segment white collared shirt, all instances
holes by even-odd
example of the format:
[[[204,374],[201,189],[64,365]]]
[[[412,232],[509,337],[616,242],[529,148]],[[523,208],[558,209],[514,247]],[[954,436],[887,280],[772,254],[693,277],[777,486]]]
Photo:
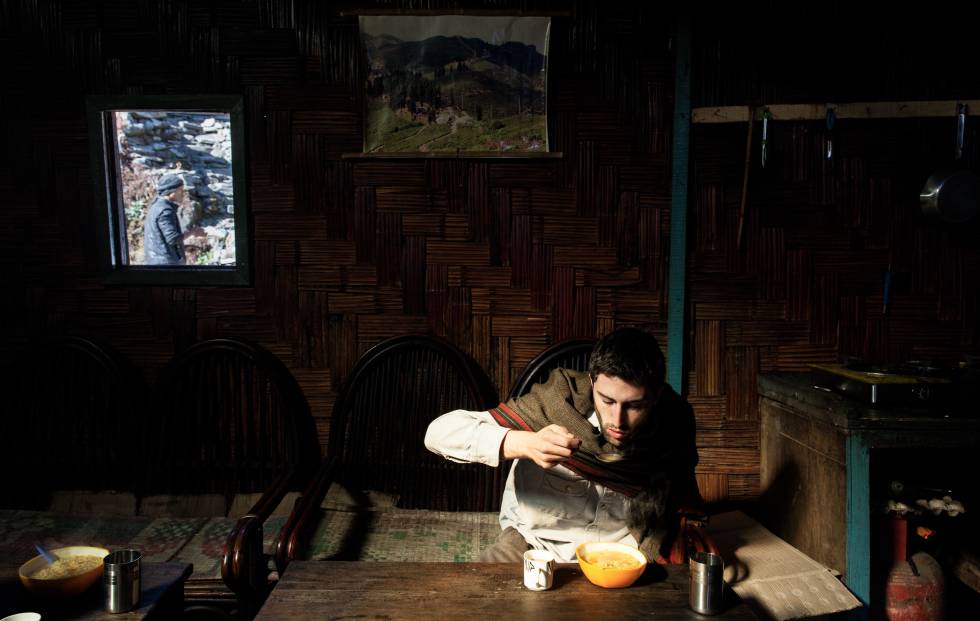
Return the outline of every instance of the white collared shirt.
[[[514,527],[533,547],[552,551],[561,563],[575,561],[575,549],[580,543],[588,541],[618,542],[637,547],[637,541],[629,533],[626,523],[630,499],[624,495],[580,476],[560,464],[545,470],[527,458],[513,461],[501,501],[500,522],[501,528]],[[493,467],[499,466],[502,442],[509,429],[499,426],[489,412],[456,410],[438,417],[428,427],[424,442],[427,448],[451,461],[462,463],[480,463]],[[588,421],[599,429],[598,417],[594,411]]]

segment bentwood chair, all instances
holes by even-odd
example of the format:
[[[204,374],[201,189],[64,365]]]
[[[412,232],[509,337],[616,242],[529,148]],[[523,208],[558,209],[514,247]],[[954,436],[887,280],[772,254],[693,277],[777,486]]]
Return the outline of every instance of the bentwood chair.
[[[361,356],[341,389],[333,408],[327,458],[315,480],[303,495],[277,541],[276,557],[278,569],[283,570],[290,560],[302,555],[322,501],[331,483],[336,481],[356,492],[369,490],[398,496],[398,508],[446,511],[498,511],[506,472],[477,464],[455,464],[435,455],[424,447],[424,437],[428,424],[441,414],[457,409],[484,410],[499,403],[496,391],[486,374],[475,362],[447,341],[433,336],[410,335],[392,338],[377,344]],[[355,541],[347,556],[356,558]]]
[[[256,344],[230,339],[213,339],[197,343],[174,358],[163,371],[154,388],[152,399],[154,414],[149,420],[145,440],[148,466],[140,494],[218,495],[224,498],[226,511],[238,495],[261,495],[227,536],[221,568],[223,581],[192,577],[185,586],[185,598],[189,604],[213,604],[219,608],[227,608],[230,600],[238,605],[240,617],[251,618],[271,588],[267,559],[262,552],[263,525],[290,490],[303,490],[322,458],[315,425],[304,396],[292,375],[277,357]]]
[[[2,508],[44,509],[55,490],[132,490],[134,468],[143,394],[143,379],[127,359],[106,345],[85,338],[68,336],[31,344],[27,349],[7,358],[8,368],[3,370],[4,394],[9,409],[0,422],[0,433],[7,441],[3,462],[8,463],[9,483],[2,497]]]
[[[596,342],[591,339],[573,339],[558,343],[546,349],[535,357],[527,366],[518,378],[514,381],[507,398],[515,398],[528,392],[533,385],[545,381],[552,370],[558,367],[572,369],[578,371],[587,371],[591,352]]]

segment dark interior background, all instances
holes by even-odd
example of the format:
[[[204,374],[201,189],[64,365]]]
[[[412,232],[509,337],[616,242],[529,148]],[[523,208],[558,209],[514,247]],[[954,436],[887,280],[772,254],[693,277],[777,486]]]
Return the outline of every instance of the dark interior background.
[[[619,325],[647,324],[665,341],[676,16],[660,7],[588,2],[327,2],[291,0],[89,2],[9,0],[0,4],[0,41],[4,75],[0,98],[0,264],[3,270],[2,349],[8,359],[18,347],[52,335],[81,335],[108,343],[129,357],[150,380],[170,357],[202,338],[230,336],[254,340],[280,356],[309,399],[325,447],[333,400],[359,354],[385,337],[422,331],[442,335],[473,356],[489,373],[503,396],[526,363],[549,344],[570,337],[597,336]],[[977,117],[969,117],[964,160],[953,162],[954,108],[945,119],[839,120],[833,129],[834,159],[824,160],[825,122],[772,123],[768,166],[760,168],[756,129],[742,247],[735,245],[747,133],[744,124],[693,126],[690,164],[686,392],[698,415],[701,487],[710,500],[752,498],[760,492],[756,374],[855,356],[881,360],[924,358],[953,362],[978,347],[978,224],[951,225],[927,219],[918,212],[918,191],[930,173],[953,165],[977,171]],[[248,288],[107,286],[100,271],[85,101],[87,94],[239,93],[245,97],[249,196],[253,225],[254,285]],[[356,18],[340,12],[361,9],[464,9],[553,12],[549,70],[550,143],[561,159],[344,159],[361,148],[361,77]],[[808,14],[761,6],[753,13],[693,14],[692,105],[703,106],[979,98],[968,24],[954,15],[858,14],[832,4]],[[882,287],[889,264],[893,273],[891,309],[882,314]]]

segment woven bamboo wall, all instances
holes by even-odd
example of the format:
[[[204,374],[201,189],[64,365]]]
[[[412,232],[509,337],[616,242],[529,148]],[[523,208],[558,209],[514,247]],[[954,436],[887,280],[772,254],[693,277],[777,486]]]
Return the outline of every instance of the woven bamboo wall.
[[[5,164],[0,167],[0,252],[9,294],[2,311],[9,344],[46,334],[77,334],[101,338],[128,355],[151,378],[168,358],[200,339],[222,335],[253,339],[276,353],[294,373],[312,406],[324,446],[334,396],[359,354],[385,337],[419,331],[444,335],[478,360],[504,395],[521,368],[544,347],[562,338],[599,335],[618,325],[643,324],[665,337],[673,70],[670,17],[648,8],[580,3],[361,3],[360,7],[560,10],[568,13],[553,20],[550,65],[551,148],[564,154],[560,160],[351,160],[340,155],[361,150],[357,23],[334,3],[294,0],[95,2],[13,0],[0,7],[0,46],[6,59],[0,104]],[[804,146],[821,141],[819,127],[781,128],[772,169],[753,174],[744,248],[733,247],[745,127],[694,128],[691,190],[689,392],[699,422],[700,481],[709,499],[746,498],[758,493],[757,371],[798,368],[854,351],[951,355],[977,339],[976,252],[960,243],[965,232],[920,225],[915,217],[894,212],[906,169],[894,151],[891,130],[859,130],[829,174]],[[245,95],[256,280],[251,288],[107,287],[101,281],[93,225],[93,196],[84,108],[86,94],[231,92]],[[698,104],[732,104],[778,93],[779,72],[761,77],[747,53],[710,28],[695,38],[694,94]],[[882,268],[895,238],[896,283],[893,315],[878,314]]]
[[[673,66],[668,49],[670,21],[632,7],[601,14],[595,3],[510,4],[516,10],[559,10],[551,31],[549,107],[552,149],[564,153],[561,159],[469,160],[462,159],[398,160],[344,159],[341,154],[361,151],[361,65],[355,17],[342,16],[340,3],[277,0],[205,3],[176,1],[79,3],[22,1],[4,4],[5,51],[29,62],[7,68],[13,87],[2,96],[5,130],[22,148],[0,174],[0,184],[13,205],[1,214],[5,257],[17,291],[11,324],[27,327],[23,334],[76,333],[107,339],[151,376],[173,353],[200,339],[225,335],[256,340],[281,357],[294,373],[310,401],[325,445],[334,396],[360,353],[387,336],[429,331],[446,337],[473,356],[487,370],[503,395],[529,360],[557,339],[601,334],[620,324],[645,323],[666,334],[664,288],[669,225],[667,161]],[[91,223],[94,211],[84,109],[85,94],[241,92],[246,103],[250,200],[254,225],[254,287],[244,288],[105,287],[101,283]],[[360,7],[434,8],[405,2]],[[472,7],[502,11],[509,5],[490,1]]]
[[[929,174],[945,167],[978,171],[977,117],[968,119],[964,159],[954,161],[955,102],[946,119],[837,120],[829,131],[826,121],[770,123],[766,168],[761,167],[761,123],[755,123],[740,248],[738,239],[747,135],[747,124],[697,124],[692,129],[689,264],[690,337],[693,367],[689,374],[690,399],[698,414],[701,455],[729,475],[713,477],[708,497],[740,497],[758,488],[758,407],[755,377],[760,372],[807,370],[809,363],[834,363],[852,356],[875,362],[932,360],[952,365],[980,346],[980,219],[955,226],[922,216],[917,197]],[[925,34],[912,16],[889,16],[889,27],[881,28],[881,17],[856,15],[851,8],[837,14],[824,5],[819,14],[770,15],[781,27],[745,14],[697,21],[692,80],[694,106],[970,99],[980,93],[965,28],[956,24]],[[893,275],[888,313],[883,309],[883,287],[889,266]],[[832,143],[832,158],[826,158],[827,141]]]

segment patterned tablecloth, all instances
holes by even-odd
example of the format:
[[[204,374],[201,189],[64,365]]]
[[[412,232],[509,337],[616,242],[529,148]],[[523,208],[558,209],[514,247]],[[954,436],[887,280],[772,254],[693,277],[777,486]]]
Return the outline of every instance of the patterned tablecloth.
[[[194,577],[220,577],[220,562],[224,540],[236,521],[230,518],[132,517],[118,517],[80,516],[54,512],[15,510],[0,510],[0,553],[4,558],[28,560],[36,555],[32,542],[40,541],[50,548],[73,545],[87,545],[103,547],[111,550],[129,548],[140,550],[147,562],[163,562],[180,561],[194,563]],[[277,527],[268,537],[271,542],[279,531]],[[286,518],[277,518],[279,529]]]
[[[51,547],[74,545],[91,545],[114,549],[131,548],[140,550],[147,561],[193,563],[194,572],[191,578],[220,578],[220,562],[225,539],[236,522],[236,518],[128,517],[94,517],[42,511],[0,510],[0,554],[5,558],[26,560],[36,555],[32,542],[40,541]],[[482,550],[492,545],[500,531],[497,513],[445,512],[392,509],[363,511],[323,510],[310,542],[307,560],[339,559],[382,561],[468,562],[476,560]],[[264,529],[265,550],[270,553],[274,541],[287,518],[279,516],[268,519]]]
[[[306,560],[416,561],[421,562],[465,562],[476,561],[481,551],[493,544],[500,532],[497,513],[459,512],[390,509],[381,511],[367,511],[359,513],[347,511],[324,510],[312,537]]]

